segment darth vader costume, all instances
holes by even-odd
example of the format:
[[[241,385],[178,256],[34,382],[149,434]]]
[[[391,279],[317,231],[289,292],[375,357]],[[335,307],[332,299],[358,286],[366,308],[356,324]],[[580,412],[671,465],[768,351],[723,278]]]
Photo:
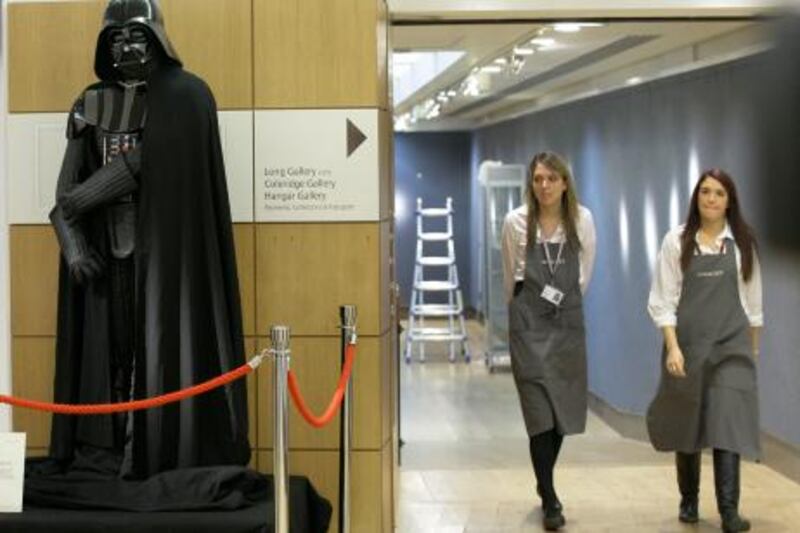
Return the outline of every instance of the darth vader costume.
[[[153,397],[206,381],[244,363],[242,323],[230,211],[213,94],[203,81],[185,70],[166,34],[158,4],[153,0],[110,0],[97,41],[95,71],[100,81],[84,90],[70,112],[67,130],[68,144],[58,182],[56,205],[50,215],[61,249],[54,400],[61,403],[109,403]],[[241,380],[208,393],[160,408],[119,415],[83,416],[54,415],[49,460],[32,466],[26,484],[26,503],[64,504],[70,508],[101,497],[104,508],[128,508],[136,510],[173,510],[190,497],[192,507],[238,507],[266,491],[265,479],[243,467],[250,459],[245,381]],[[110,491],[106,480],[126,481]],[[74,483],[77,479],[97,481],[98,485]]]

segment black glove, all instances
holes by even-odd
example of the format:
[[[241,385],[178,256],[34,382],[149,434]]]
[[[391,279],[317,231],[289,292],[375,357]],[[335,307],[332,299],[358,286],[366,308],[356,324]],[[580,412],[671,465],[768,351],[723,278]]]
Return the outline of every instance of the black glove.
[[[102,275],[105,268],[105,263],[100,255],[95,250],[90,250],[87,254],[82,254],[71,261],[68,265],[71,277],[80,285],[88,284],[92,280]]]
[[[57,237],[62,254],[70,272],[71,277],[79,284],[83,284],[99,276],[103,271],[105,266],[102,258],[89,243],[80,225],[69,224],[65,219],[61,207],[57,205],[50,213],[50,218]]]

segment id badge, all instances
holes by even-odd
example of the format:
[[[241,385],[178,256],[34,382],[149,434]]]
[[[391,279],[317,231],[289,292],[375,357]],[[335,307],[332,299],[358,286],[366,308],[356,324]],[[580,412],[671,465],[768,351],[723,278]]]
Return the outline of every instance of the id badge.
[[[564,293],[555,287],[549,284],[546,284],[541,292],[540,296],[547,301],[557,306],[559,306],[564,297]]]

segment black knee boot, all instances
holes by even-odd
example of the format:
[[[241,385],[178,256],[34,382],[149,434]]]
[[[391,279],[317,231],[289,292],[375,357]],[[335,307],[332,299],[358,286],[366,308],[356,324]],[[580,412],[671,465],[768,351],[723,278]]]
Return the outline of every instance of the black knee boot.
[[[686,523],[694,523],[698,522],[698,498],[700,478],[701,457],[701,453],[688,453],[676,452],[676,462],[677,480],[681,497],[679,509],[679,521]]]
[[[750,530],[750,523],[739,515],[738,508],[740,489],[740,459],[739,454],[721,449],[714,449],[714,470],[716,494],[718,510],[722,519],[722,530],[726,533],[733,533]]]
[[[556,430],[552,430],[530,437],[530,452],[537,481],[537,492],[542,500],[543,520],[544,528],[549,531],[560,529],[566,522],[563,516],[561,504],[556,494],[553,483],[553,472],[557,450],[556,442],[553,437]]]

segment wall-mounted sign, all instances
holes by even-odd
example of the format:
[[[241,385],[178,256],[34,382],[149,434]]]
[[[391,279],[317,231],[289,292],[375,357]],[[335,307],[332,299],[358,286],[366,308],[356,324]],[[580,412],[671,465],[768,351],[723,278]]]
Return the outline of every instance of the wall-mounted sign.
[[[379,184],[378,109],[326,109],[322,110],[268,110],[255,112],[255,217],[258,222],[349,221],[377,221],[379,217]]]
[[[22,512],[26,433],[6,433],[0,432],[0,513],[15,512]]]
[[[8,116],[7,152],[8,156],[8,222],[12,224],[49,224],[48,215],[55,202],[55,189],[67,142],[66,133],[67,113],[15,113]],[[252,111],[220,111],[218,115],[219,126],[227,179],[229,198],[233,222],[253,222],[253,216],[253,137]]]

